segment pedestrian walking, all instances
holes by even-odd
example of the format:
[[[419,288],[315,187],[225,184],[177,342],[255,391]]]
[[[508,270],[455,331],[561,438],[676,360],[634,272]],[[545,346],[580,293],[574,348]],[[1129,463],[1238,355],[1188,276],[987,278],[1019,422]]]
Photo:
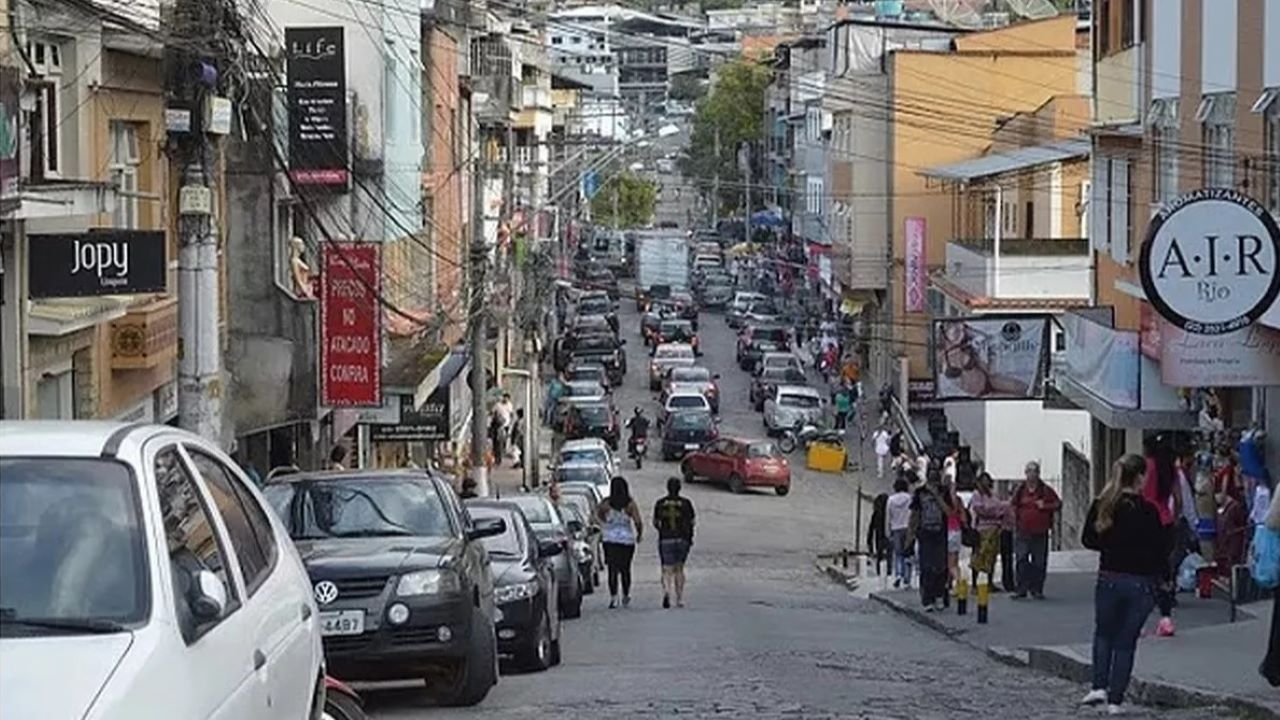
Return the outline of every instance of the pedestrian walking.
[[[1011,500],[1015,521],[1013,541],[1016,566],[1017,599],[1025,598],[1028,594],[1037,599],[1043,599],[1048,556],[1049,534],[1054,515],[1061,506],[1061,501],[1056,492],[1041,480],[1039,462],[1031,461],[1026,464],[1024,472],[1025,479],[1015,491]]]
[[[948,505],[948,512],[946,520],[947,533],[946,537],[947,549],[948,588],[954,586],[960,578],[960,556],[963,546],[964,529],[968,524],[967,511],[958,494],[954,482],[948,480],[944,473],[942,480],[942,486]]]
[[[884,477],[885,467],[891,451],[891,435],[887,427],[881,424],[873,434],[872,438],[874,449],[877,459],[877,475],[880,479]]]
[[[1167,436],[1157,435],[1146,439],[1144,446],[1145,479],[1141,489],[1143,497],[1155,508],[1160,520],[1162,531],[1168,536],[1166,543],[1170,550],[1170,557],[1166,558],[1166,568],[1156,588],[1156,602],[1161,614],[1156,629],[1156,636],[1166,637],[1175,635],[1175,627],[1172,616],[1173,607],[1176,603],[1174,580],[1176,566],[1172,554],[1175,548],[1176,521],[1182,514],[1182,496],[1175,454]]]
[[[977,534],[977,543],[970,561],[975,587],[984,573],[987,577],[988,588],[994,584],[996,560],[1000,553],[1000,536],[1008,514],[1009,507],[1007,502],[996,497],[993,492],[993,482],[989,473],[983,472],[976,479],[976,490],[969,507],[973,527]]]
[[[621,583],[623,608],[630,605],[631,569],[636,545],[641,542],[643,534],[643,524],[635,502],[630,495],[627,482],[620,475],[612,478],[609,497],[597,509],[598,518],[602,524],[602,541],[608,572],[608,583],[611,609],[618,607],[618,590]]]
[[[940,473],[935,469],[929,472],[925,484],[914,492],[911,503],[911,535],[916,545],[919,564],[921,601],[926,612],[933,612],[939,609],[946,599],[947,583],[947,517],[951,510],[948,496],[942,486]]]
[[[1273,592],[1273,603],[1267,651],[1259,668],[1259,672],[1272,687],[1280,687],[1280,592]],[[1265,527],[1272,531],[1280,531],[1280,492],[1272,493],[1272,498],[1264,521]]]
[[[670,477],[667,481],[667,495],[655,503],[653,514],[653,524],[658,533],[659,557],[661,566],[663,595],[662,607],[667,610],[671,605],[671,595],[674,594],[676,608],[684,608],[683,597],[685,585],[685,565],[692,545],[696,516],[693,504],[690,500],[680,495],[682,481],[677,477]]]
[[[518,469],[523,468],[524,462],[524,452],[525,412],[523,408],[518,408],[515,412],[510,431],[510,442],[515,459],[513,467]]]
[[[873,500],[872,512],[867,534],[867,546],[875,565],[875,572],[877,576],[881,576],[881,563],[889,564],[891,557],[890,543],[887,519],[887,505],[889,497],[889,493],[879,493]]]
[[[842,383],[836,390],[833,398],[834,416],[834,427],[838,430],[846,430],[848,417],[852,410],[852,399],[848,386]]]
[[[500,465],[505,454],[508,434],[501,417],[495,412],[490,418],[488,431],[492,452],[492,465],[496,466]]]
[[[910,587],[912,576],[913,549],[909,542],[909,535],[912,512],[911,508],[912,496],[909,490],[910,485],[906,478],[900,475],[893,485],[893,492],[886,501],[886,519],[889,531],[895,577],[894,587]]]
[[[1133,454],[1122,457],[1113,467],[1111,480],[1088,510],[1082,536],[1083,546],[1101,552],[1095,595],[1095,626],[1092,650],[1092,686],[1081,702],[1086,705],[1107,704],[1108,714],[1121,714],[1123,701],[1131,676],[1140,632],[1154,604],[1153,594],[1165,571],[1170,553],[1169,537],[1156,510],[1141,494],[1146,474],[1146,460]]]

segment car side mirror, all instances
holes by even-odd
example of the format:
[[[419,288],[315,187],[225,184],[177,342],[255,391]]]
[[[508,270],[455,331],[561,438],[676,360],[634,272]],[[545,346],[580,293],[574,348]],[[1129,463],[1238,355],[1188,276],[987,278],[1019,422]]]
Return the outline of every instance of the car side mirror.
[[[551,541],[544,541],[539,543],[538,548],[540,557],[545,558],[557,556],[563,551],[563,546],[559,543]]]
[[[472,520],[472,526],[467,533],[468,538],[472,540],[476,540],[503,534],[506,530],[506,523],[504,519],[500,518],[480,518]]]
[[[208,622],[220,619],[227,610],[228,600],[226,587],[216,574],[206,568],[195,572],[188,602],[193,615],[199,622]]]

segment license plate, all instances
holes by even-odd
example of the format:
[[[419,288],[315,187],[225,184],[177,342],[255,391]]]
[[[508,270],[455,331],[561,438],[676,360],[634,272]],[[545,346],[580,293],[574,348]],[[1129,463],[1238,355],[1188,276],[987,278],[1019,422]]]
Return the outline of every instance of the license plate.
[[[683,445],[685,450],[697,450],[700,446],[695,443],[687,443]]]
[[[364,628],[365,612],[360,610],[320,612],[320,627],[322,636],[351,635],[363,634]]]

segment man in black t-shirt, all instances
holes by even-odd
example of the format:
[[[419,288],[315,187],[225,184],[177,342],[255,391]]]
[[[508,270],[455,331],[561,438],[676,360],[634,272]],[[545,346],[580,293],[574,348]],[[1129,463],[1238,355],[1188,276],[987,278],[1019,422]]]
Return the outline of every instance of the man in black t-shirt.
[[[677,607],[683,607],[683,593],[685,581],[684,568],[692,543],[695,521],[695,512],[692,502],[680,495],[681,483],[679,477],[670,477],[667,482],[668,495],[656,502],[652,521],[659,535],[659,551],[662,570],[663,608],[670,608],[670,593],[674,591]]]

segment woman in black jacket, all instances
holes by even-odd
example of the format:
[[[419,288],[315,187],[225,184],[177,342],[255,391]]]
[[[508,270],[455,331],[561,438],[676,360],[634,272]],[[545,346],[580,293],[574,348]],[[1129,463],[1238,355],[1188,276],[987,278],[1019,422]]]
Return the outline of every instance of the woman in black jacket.
[[[1121,458],[1114,466],[1111,480],[1089,509],[1082,536],[1083,546],[1101,552],[1095,596],[1095,628],[1092,653],[1092,687],[1081,703],[1088,705],[1107,703],[1109,714],[1120,714],[1132,672],[1139,635],[1154,605],[1157,586],[1164,574],[1170,552],[1169,534],[1163,530],[1156,508],[1141,496],[1146,467],[1143,457],[1131,454]]]

